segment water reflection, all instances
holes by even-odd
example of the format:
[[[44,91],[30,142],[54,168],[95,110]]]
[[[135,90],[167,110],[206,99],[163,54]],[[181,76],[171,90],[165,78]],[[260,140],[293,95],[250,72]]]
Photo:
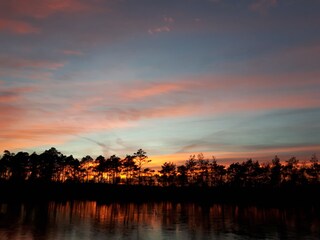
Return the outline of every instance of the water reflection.
[[[126,203],[99,204],[88,201],[63,202],[62,203],[52,202],[34,204],[30,203],[16,204],[0,204],[0,239],[133,239],[320,239],[320,213],[319,208],[312,207],[288,208],[267,208],[221,205],[202,206],[195,204],[165,202],[159,203],[130,204]]]

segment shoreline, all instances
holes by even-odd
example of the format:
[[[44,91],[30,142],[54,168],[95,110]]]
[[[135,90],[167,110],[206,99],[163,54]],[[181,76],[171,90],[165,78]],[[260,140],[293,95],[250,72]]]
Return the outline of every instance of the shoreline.
[[[320,185],[295,186],[267,187],[252,188],[248,187],[230,187],[226,186],[220,187],[179,187],[171,186],[167,187],[157,186],[116,185],[101,183],[57,183],[53,182],[47,183],[21,182],[23,183],[9,182],[2,182],[0,185],[0,202],[5,201],[11,202],[14,201],[54,201],[83,200],[105,202],[153,202],[162,201],[203,203],[212,204],[216,203],[221,204],[249,204],[282,206],[306,204],[311,205],[320,205]]]

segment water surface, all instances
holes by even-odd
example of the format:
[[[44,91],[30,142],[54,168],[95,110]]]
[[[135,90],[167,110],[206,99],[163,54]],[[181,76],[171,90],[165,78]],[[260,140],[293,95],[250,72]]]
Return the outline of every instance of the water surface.
[[[267,208],[252,206],[218,205],[203,206],[196,204],[164,202],[158,203],[145,203],[141,204],[125,203],[99,204],[93,201],[75,201],[71,202],[23,203],[0,203],[0,239],[51,239],[142,239],[320,239],[320,218],[319,209],[314,207]]]

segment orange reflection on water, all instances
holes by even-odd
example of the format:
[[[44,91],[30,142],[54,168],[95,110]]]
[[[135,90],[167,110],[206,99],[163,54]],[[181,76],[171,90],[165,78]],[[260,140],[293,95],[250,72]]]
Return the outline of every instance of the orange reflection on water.
[[[166,202],[137,204],[133,203],[120,203],[100,204],[94,201],[71,201],[62,203],[54,202],[34,204],[30,203],[0,204],[0,239],[120,239],[232,239],[243,236],[253,238],[262,238],[275,239],[284,238],[295,239],[302,236],[312,238],[320,235],[319,207],[279,208],[266,208],[254,206],[220,205],[201,205],[193,203],[182,203]]]

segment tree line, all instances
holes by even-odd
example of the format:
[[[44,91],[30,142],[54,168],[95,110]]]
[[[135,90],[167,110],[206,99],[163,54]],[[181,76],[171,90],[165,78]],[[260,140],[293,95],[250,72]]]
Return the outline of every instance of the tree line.
[[[40,154],[23,152],[13,153],[5,150],[0,160],[0,181],[5,182],[85,182],[105,183],[116,185],[180,186],[183,187],[191,186],[212,187],[227,186],[236,187],[260,187],[265,186],[278,187],[290,185],[299,186],[320,184],[320,165],[316,154],[313,154],[308,162],[300,162],[295,156],[283,162],[276,156],[268,163],[261,164],[257,161],[249,159],[241,163],[235,162],[227,166],[218,163],[214,156],[209,160],[201,153],[197,155],[191,155],[189,159],[182,165],[178,165],[172,162],[165,162],[158,171],[157,171],[144,166],[151,161],[144,150],[140,149],[136,152],[123,158],[113,155],[107,158],[101,155],[94,159],[88,155],[79,160],[71,156],[66,156],[53,147]]]

